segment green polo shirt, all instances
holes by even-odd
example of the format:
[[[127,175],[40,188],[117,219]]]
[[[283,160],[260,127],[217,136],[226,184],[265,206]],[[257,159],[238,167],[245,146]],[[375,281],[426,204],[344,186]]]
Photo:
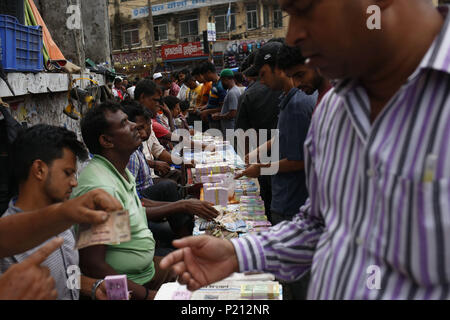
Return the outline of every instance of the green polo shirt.
[[[155,241],[151,232],[148,227],[146,213],[137,194],[135,180],[132,174],[126,168],[128,182],[106,158],[96,155],[94,157],[82,172],[78,180],[78,187],[73,190],[72,198],[78,197],[92,190],[99,189],[103,189],[117,199],[129,213],[130,217],[131,237],[131,241],[117,245],[108,245],[106,253],[106,262],[120,274],[126,274],[129,280],[141,285],[145,284],[153,279],[155,272],[153,260],[155,248]]]

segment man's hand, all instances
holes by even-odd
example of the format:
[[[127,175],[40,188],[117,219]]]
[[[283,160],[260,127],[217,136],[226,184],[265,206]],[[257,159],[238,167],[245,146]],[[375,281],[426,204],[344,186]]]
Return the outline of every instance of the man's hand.
[[[245,177],[252,178],[256,178],[260,177],[261,173],[261,166],[257,164],[253,164],[255,165],[250,165],[247,169],[237,174],[235,177],[236,180],[241,178],[245,176]]]
[[[168,174],[169,173],[171,169],[169,164],[167,162],[161,161],[155,161],[154,164],[154,170],[158,172],[160,176],[164,176]]]
[[[245,164],[247,167],[250,166],[250,154],[247,154],[245,157],[245,161],[244,159]]]
[[[216,145],[212,143],[210,144],[202,144],[202,150],[206,152],[215,152],[216,150]]]
[[[123,208],[119,201],[103,190],[99,189],[87,193],[82,196],[65,202],[60,204],[61,213],[63,214],[71,221],[75,224],[80,224],[84,223],[89,224],[100,224],[105,222],[109,216],[108,212],[113,212],[123,210]]]
[[[168,115],[172,115],[170,110],[166,104],[165,103],[161,103],[163,104],[160,104],[160,107],[164,114],[168,117],[170,116]]]
[[[209,118],[208,120],[208,117],[210,113],[208,110],[205,110],[200,113],[200,118],[201,116],[202,121],[207,122],[208,122]]]
[[[216,121],[221,120],[221,114],[219,113],[215,113],[212,115],[212,119]]]
[[[51,276],[48,268],[40,266],[50,255],[62,245],[64,240],[60,237],[49,242],[34,253],[21,263],[11,266],[0,278],[0,300],[55,300],[57,297],[57,292],[55,288],[55,281]]]
[[[239,272],[239,266],[236,254],[233,246],[230,241],[207,236],[201,236],[197,237],[190,237],[172,242],[174,246],[180,249],[168,255],[161,261],[160,266],[163,269],[173,268],[173,270],[179,277],[178,281],[182,284],[186,284],[189,290],[194,291],[223,279],[235,272]]]
[[[181,206],[183,211],[193,215],[195,215],[202,218],[206,220],[212,220],[216,218],[219,214],[219,212],[215,209],[213,207],[210,203],[196,199],[190,199],[188,200],[181,200],[180,203]]]

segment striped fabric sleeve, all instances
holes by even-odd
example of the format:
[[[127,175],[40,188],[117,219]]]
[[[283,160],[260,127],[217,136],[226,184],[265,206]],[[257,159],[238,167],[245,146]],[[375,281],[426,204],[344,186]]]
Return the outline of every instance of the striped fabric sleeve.
[[[278,279],[286,281],[295,281],[299,279],[303,276],[310,270],[316,247],[324,228],[323,221],[309,214],[310,208],[310,200],[301,208],[301,212],[291,221],[284,222],[272,228],[267,232],[238,239],[232,240],[239,262],[240,272],[262,271],[274,274]]]
[[[137,156],[136,152],[130,156],[130,160],[127,166],[128,170],[130,171],[135,178],[137,178],[139,173],[139,160]]]
[[[302,277],[310,270],[317,245],[325,228],[325,224],[319,208],[317,196],[317,176],[313,164],[313,160],[315,151],[314,136],[316,117],[312,123],[305,144],[305,160],[307,183],[310,193],[310,197],[297,215],[290,221],[286,221],[273,227],[267,232],[256,235],[252,235],[245,238],[237,239],[232,240],[238,259],[241,272],[261,271],[274,274],[278,279],[290,282],[298,280]]]

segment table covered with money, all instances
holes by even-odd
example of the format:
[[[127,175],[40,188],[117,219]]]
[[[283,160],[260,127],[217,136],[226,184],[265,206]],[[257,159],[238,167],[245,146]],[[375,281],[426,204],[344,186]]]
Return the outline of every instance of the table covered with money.
[[[193,139],[210,145],[215,144],[215,151],[195,151],[188,149],[183,149],[183,157],[186,162],[195,161],[195,167],[191,170],[188,179],[193,184],[201,185],[200,199],[212,203],[220,214],[214,221],[209,221],[196,217],[193,236],[208,235],[224,239],[231,239],[245,236],[252,233],[258,233],[269,229],[271,225],[267,218],[257,179],[242,178],[238,180],[234,179],[236,172],[245,168],[245,164],[229,143],[218,138],[207,136],[197,133]],[[155,299],[160,300],[283,300],[282,285],[276,281],[274,276],[270,274],[233,274],[232,276],[224,280],[201,289],[195,292],[188,291],[186,287],[177,283],[169,283],[162,286]]]

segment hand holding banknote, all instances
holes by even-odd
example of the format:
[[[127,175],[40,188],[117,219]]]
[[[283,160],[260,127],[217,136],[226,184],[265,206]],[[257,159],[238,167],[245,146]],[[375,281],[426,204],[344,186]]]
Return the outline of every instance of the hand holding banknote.
[[[91,225],[83,224],[79,226],[78,234],[77,238],[76,249],[82,249],[91,246],[105,244],[112,245],[116,245],[121,243],[131,241],[131,236],[129,216],[128,211],[123,210],[111,213],[108,219],[105,223],[97,225]]]

